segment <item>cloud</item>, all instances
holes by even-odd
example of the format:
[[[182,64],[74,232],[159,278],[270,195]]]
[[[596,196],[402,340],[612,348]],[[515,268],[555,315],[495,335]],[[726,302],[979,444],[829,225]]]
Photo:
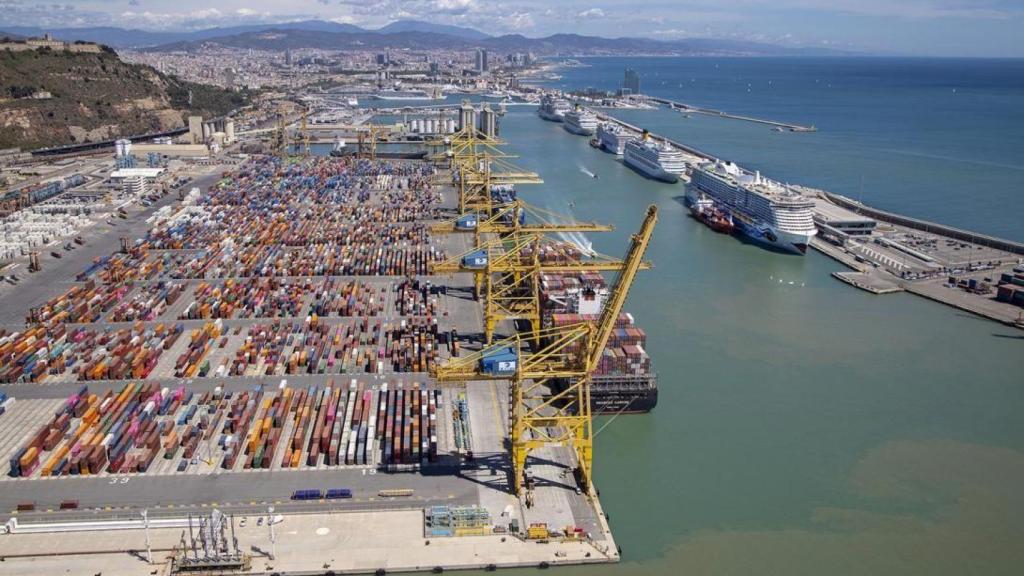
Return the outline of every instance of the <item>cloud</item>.
[[[595,18],[605,18],[605,12],[600,8],[591,8],[586,10],[578,12],[577,17],[582,19]]]

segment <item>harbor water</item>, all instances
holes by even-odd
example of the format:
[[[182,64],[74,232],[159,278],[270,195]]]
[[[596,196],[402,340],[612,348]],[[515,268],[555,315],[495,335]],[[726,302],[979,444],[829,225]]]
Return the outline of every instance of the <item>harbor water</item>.
[[[843,267],[812,250],[805,257],[777,254],[717,233],[690,218],[681,201],[683,186],[648,181],[555,123],[541,121],[530,108],[514,107],[501,121],[501,132],[520,166],[542,174],[544,185],[519,187],[521,196],[533,204],[616,226],[616,232],[589,235],[596,250],[617,255],[640,224],[646,205],[658,204],[661,218],[647,255],[656,269],[639,275],[626,307],[648,333],[648,348],[659,374],[660,401],[651,415],[618,417],[596,437],[595,479],[624,559],[619,566],[558,569],[566,574],[1015,574],[1024,562],[1024,498],[1019,489],[1024,482],[1024,333],[907,294],[873,296],[840,283],[829,275]],[[765,127],[720,119],[681,119],[672,111],[623,113],[622,117],[731,158],[771,175],[844,191],[824,168],[811,169],[806,149],[819,148],[814,159],[828,156],[830,148],[801,140],[809,138],[843,140],[814,116],[722,105],[708,97],[694,103],[817,125],[824,131],[814,135],[773,133]],[[927,211],[929,202],[898,191],[872,197],[883,207],[1021,239],[1019,197],[1015,214],[980,200],[972,213]],[[973,188],[999,188],[1000,170],[989,169],[992,179]],[[828,160],[838,167],[848,160],[841,157]],[[565,73],[593,74],[595,67]],[[610,82],[621,77],[620,61]]]

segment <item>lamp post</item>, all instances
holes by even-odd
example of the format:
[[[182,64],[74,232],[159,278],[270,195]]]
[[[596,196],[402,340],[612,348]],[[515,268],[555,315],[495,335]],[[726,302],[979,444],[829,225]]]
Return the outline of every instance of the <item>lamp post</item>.
[[[276,560],[276,540],[274,527],[273,522],[273,514],[275,510],[273,506],[268,506],[268,522],[270,537],[270,541],[272,546],[271,555],[271,560]]]
[[[144,509],[141,513],[144,525],[147,554],[148,563],[152,564],[153,562],[149,530],[148,513],[148,509]]]

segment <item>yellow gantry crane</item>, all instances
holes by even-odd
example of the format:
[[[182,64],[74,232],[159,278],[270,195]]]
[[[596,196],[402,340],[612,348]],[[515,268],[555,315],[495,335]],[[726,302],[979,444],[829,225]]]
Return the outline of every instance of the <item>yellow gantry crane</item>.
[[[486,342],[491,343],[496,326],[503,320],[528,320],[536,331],[540,324],[541,306],[539,292],[541,276],[546,273],[621,272],[627,263],[615,258],[591,252],[586,254],[573,244],[547,238],[541,233],[530,233],[513,237],[489,239],[481,245],[446,260],[431,265],[432,274],[473,272],[477,297],[483,299]],[[558,253],[559,261],[546,261],[544,254],[553,251]],[[650,263],[640,263],[642,269],[650,269]]]
[[[495,208],[492,214],[469,212],[452,219],[434,224],[430,227],[430,232],[436,234],[465,233],[475,233],[477,247],[481,245],[481,234],[498,234],[503,236],[536,233],[597,232],[613,231],[615,227],[591,222],[577,222],[566,216],[530,205],[519,199]]]
[[[307,123],[308,111],[304,110],[301,119],[301,133],[300,135],[302,143],[303,156],[308,157],[310,153],[310,136]]]
[[[510,191],[516,184],[540,184],[544,182],[536,173],[522,170],[506,160],[507,155],[493,156],[486,149],[481,153],[472,155],[472,159],[454,156],[453,178],[459,190],[459,213],[464,214],[472,212],[485,215],[492,214],[496,206],[502,205],[501,201],[495,202],[494,194],[504,189]]]
[[[552,212],[529,206],[520,199],[497,210],[492,217],[481,220],[474,214],[463,215],[453,220],[436,224],[430,229],[434,233],[476,232],[475,248],[433,265],[434,274],[473,271],[476,296],[483,298],[486,342],[490,343],[497,325],[504,320],[526,320],[539,327],[540,316],[539,285],[542,273],[561,272],[620,271],[623,264],[619,260],[581,251],[570,243],[545,238],[545,233],[590,232],[612,231],[615,227],[588,222],[573,222]],[[571,258],[559,263],[543,262],[543,250],[555,250]],[[484,233],[494,235],[485,242],[480,235]],[[527,213],[533,217],[527,222]]]
[[[358,152],[361,157],[373,160],[377,160],[377,147],[378,137],[390,130],[386,127],[370,124],[366,130],[359,131],[357,135],[358,141]],[[368,141],[369,145],[369,149],[367,152],[365,145]]]
[[[513,485],[517,494],[522,493],[527,456],[531,451],[544,447],[571,446],[575,455],[580,482],[590,494],[593,453],[593,430],[590,397],[591,375],[597,367],[636,275],[643,266],[643,259],[657,220],[657,207],[650,206],[638,234],[633,235],[626,257],[598,321],[535,330],[529,334],[519,334],[485,347],[481,351],[453,359],[432,371],[437,381],[509,380],[511,384]],[[542,343],[531,348],[529,340],[536,340]]]
[[[537,173],[521,170],[506,160],[515,157],[504,152],[497,147],[505,143],[496,137],[486,135],[474,126],[466,125],[456,132],[441,139],[431,140],[428,144],[439,148],[441,151],[430,156],[434,161],[451,168],[452,183],[459,189],[459,212],[463,214],[474,211],[490,214],[492,206],[492,192],[500,187],[518,184],[543,183]]]
[[[287,129],[284,117],[283,116],[279,116],[276,123],[276,127],[271,138],[272,147],[274,154],[278,157],[283,159],[287,157],[288,153],[288,142]]]

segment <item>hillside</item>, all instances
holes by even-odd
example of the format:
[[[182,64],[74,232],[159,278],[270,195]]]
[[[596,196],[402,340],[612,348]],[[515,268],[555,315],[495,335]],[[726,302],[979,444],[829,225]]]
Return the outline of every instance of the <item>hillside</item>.
[[[191,113],[213,116],[221,115],[245,103],[247,95],[181,81],[161,74],[149,67],[124,63],[111,50],[94,54],[42,51],[0,52],[0,148],[17,147],[28,149],[94,141],[184,127],[186,116]],[[30,95],[48,91],[50,98],[36,99]],[[192,94],[191,107],[188,99],[190,90]]]

